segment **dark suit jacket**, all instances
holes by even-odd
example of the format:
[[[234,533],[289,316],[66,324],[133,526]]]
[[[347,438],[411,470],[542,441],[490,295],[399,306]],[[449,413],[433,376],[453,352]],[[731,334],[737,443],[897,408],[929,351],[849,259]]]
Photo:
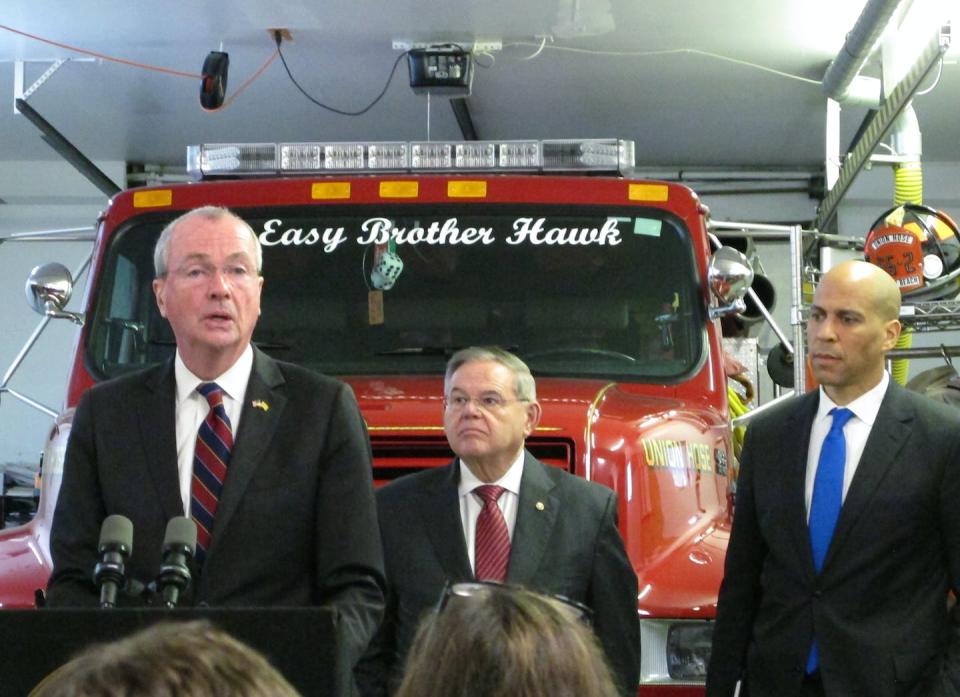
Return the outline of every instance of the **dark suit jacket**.
[[[818,391],[794,399],[758,417],[748,428],[739,477],[735,513],[722,584],[707,683],[707,697],[732,697],[737,679],[744,678],[750,697],[790,697],[799,691],[812,638],[816,634],[822,677],[827,695],[883,697],[896,695],[937,696],[956,678],[955,670],[941,659],[948,646],[947,591],[960,583],[960,413],[890,383],[849,489],[820,576],[815,573],[806,518],[804,487],[809,434],[819,401]]]
[[[550,594],[559,594],[588,605],[594,612],[594,628],[610,662],[615,677],[625,685],[624,694],[636,695],[639,666],[639,627],[637,611],[637,578],[627,556],[617,526],[617,496],[609,489],[543,464],[526,452],[519,501],[506,582]],[[458,497],[459,464],[456,460],[448,466],[406,476],[376,492],[388,583],[387,608],[384,621],[367,657],[358,666],[358,682],[364,695],[378,695],[395,688],[419,621],[425,612],[435,607],[447,581],[474,580],[464,537]],[[537,501],[546,505],[539,511]]]
[[[290,364],[278,362],[256,351],[226,481],[216,514],[211,543],[201,577],[181,604],[200,603],[223,606],[328,605],[336,607],[349,653],[354,660],[362,653],[382,614],[384,585],[381,550],[373,495],[369,439],[351,390],[343,383]],[[99,598],[90,576],[95,564],[100,526],[106,515],[122,514],[134,523],[134,544],[126,575],[146,584],[158,576],[165,526],[170,518],[184,515],[179,485],[175,433],[175,376],[172,362],[98,385],[84,394],[75,413],[51,535],[54,570],[48,586],[48,605],[95,605]],[[251,406],[257,399],[268,405],[268,410]]]

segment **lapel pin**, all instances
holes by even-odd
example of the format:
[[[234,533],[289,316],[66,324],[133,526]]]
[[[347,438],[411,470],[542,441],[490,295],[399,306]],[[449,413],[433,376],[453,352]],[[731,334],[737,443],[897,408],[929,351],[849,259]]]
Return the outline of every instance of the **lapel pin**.
[[[545,504],[541,501],[537,501],[535,505],[536,509],[539,511],[544,511],[545,509]]]
[[[257,409],[260,409],[265,412],[269,411],[269,404],[262,400],[252,400],[252,406]]]

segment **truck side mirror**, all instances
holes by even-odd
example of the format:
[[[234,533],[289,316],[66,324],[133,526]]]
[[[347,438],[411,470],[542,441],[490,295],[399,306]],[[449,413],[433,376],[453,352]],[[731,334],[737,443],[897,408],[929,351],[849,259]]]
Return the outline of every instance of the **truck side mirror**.
[[[722,246],[712,255],[708,270],[708,282],[711,290],[722,305],[710,308],[709,315],[711,320],[724,316],[743,312],[747,308],[743,299],[753,281],[754,273],[752,266],[745,255],[732,247]]]
[[[78,324],[83,325],[83,315],[63,310],[71,298],[73,287],[73,280],[70,271],[61,264],[53,262],[36,266],[29,274],[25,287],[26,300],[33,310],[39,314],[56,318],[66,318]]]

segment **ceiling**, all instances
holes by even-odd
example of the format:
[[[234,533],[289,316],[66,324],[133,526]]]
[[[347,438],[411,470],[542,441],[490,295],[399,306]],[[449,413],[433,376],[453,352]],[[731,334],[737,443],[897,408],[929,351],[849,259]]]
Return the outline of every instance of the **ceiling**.
[[[478,56],[472,94],[466,101],[479,139],[618,137],[635,140],[638,168],[818,168],[824,160],[825,96],[818,82],[863,8],[863,0],[494,0],[480,3],[466,0],[235,0],[231,2],[198,0],[149,3],[113,0],[3,0],[0,25],[100,54],[189,74],[181,76],[90,57],[0,28],[0,159],[40,160],[58,157],[23,116],[13,114],[15,61],[24,61],[25,87],[34,82],[56,58],[71,58],[29,97],[28,103],[90,158],[183,167],[185,145],[202,142],[326,140],[427,140],[427,98],[412,92],[402,60],[382,100],[362,116],[341,116],[319,109],[297,91],[277,58],[223,110],[205,113],[199,105],[200,70],[208,51],[223,50],[230,55],[228,98],[276,52],[268,28],[288,28],[293,39],[281,47],[292,74],[314,98],[344,110],[360,110],[380,92],[399,53],[393,42],[500,41],[502,49]],[[924,160],[960,162],[960,71],[954,46],[934,89],[914,101],[924,139]],[[447,99],[430,99],[429,135],[433,140],[463,138]],[[868,111],[864,108],[848,108],[841,117],[841,144],[848,146]],[[877,66],[868,63],[867,73],[879,75]]]

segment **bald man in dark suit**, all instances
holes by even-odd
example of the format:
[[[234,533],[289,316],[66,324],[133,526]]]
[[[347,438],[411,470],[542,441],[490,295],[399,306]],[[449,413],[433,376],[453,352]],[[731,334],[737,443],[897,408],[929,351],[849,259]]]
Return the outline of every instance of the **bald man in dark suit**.
[[[900,293],[894,281],[879,267],[853,260],[830,269],[817,288],[807,326],[812,368],[821,388],[779,406],[756,418],[748,427],[739,477],[734,520],[726,561],[707,680],[707,697],[733,697],[739,680],[741,696],[926,697],[957,694],[956,631],[948,619],[947,594],[960,586],[960,413],[895,385],[884,370],[885,353],[895,346],[900,332]],[[835,492],[835,510],[826,517],[827,494]],[[835,480],[825,475],[836,463]],[[842,450],[827,444],[843,441]]]

